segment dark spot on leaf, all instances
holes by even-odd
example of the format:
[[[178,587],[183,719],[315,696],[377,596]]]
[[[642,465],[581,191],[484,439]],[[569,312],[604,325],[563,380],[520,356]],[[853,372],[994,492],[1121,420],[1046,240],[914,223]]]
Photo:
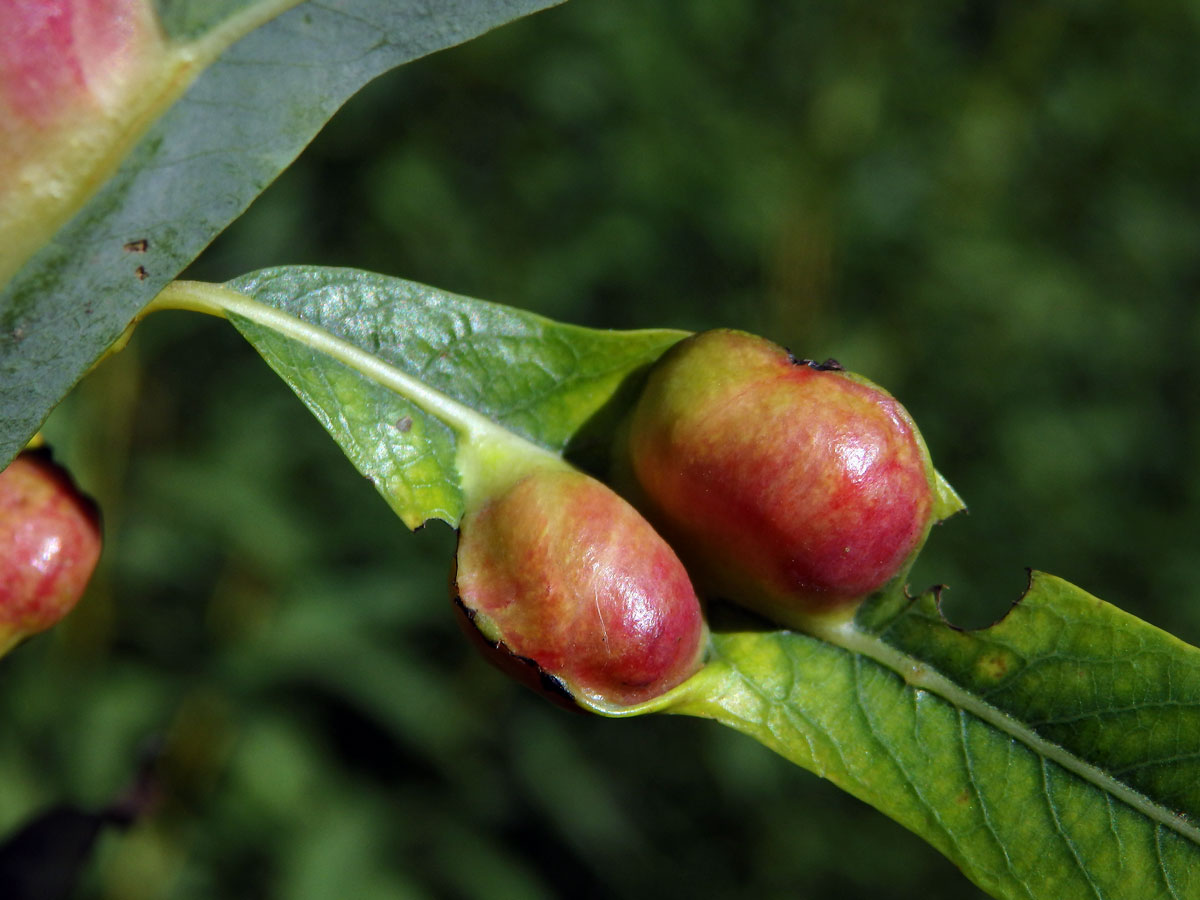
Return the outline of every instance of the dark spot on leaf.
[[[128,252],[143,253],[149,249],[149,241],[145,238],[140,238],[124,244],[123,249]]]
[[[980,676],[993,681],[1001,681],[1009,672],[1010,660],[1002,653],[996,653],[984,657],[977,663]]]
[[[149,274],[144,266],[138,266],[135,271],[135,274],[138,279],[143,281],[147,278]]]
[[[410,431],[413,425],[413,420],[411,416],[404,416],[397,420],[395,424],[396,429],[403,433],[406,433]]]

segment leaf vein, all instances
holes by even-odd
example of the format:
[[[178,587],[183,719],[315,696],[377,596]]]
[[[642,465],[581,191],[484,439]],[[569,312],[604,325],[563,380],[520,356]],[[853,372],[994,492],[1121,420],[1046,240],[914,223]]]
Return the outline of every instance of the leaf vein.
[[[1060,818],[1056,803],[1052,795],[1052,790],[1050,782],[1050,767],[1052,763],[1047,759],[1043,757],[1039,760],[1042,776],[1042,790],[1045,800],[1056,830],[1063,842],[1076,866],[1093,893],[1098,900],[1103,900],[1103,894],[1097,885]]]
[[[1008,848],[998,832],[992,819],[989,803],[984,793],[980,788],[975,772],[974,760],[969,748],[967,729],[968,714],[960,708],[955,708],[959,725],[959,742],[969,785],[979,804],[980,813],[987,831],[992,838],[1004,861],[1006,866],[1014,881],[1030,900],[1036,900],[1017,871]]]
[[[1159,864],[1158,868],[1165,886],[1171,897],[1175,900],[1180,900],[1180,896],[1176,890],[1169,872],[1167,864],[1163,854],[1162,843],[1162,838],[1163,826],[1157,824],[1154,830],[1154,838],[1156,857]]]
[[[866,659],[861,655],[855,653],[852,659],[852,670],[857,708],[868,731],[882,752],[891,762],[901,776],[906,788],[927,812],[930,820],[945,836],[947,845],[954,848],[956,855],[960,858],[965,858],[958,841],[952,830],[945,822],[939,810],[928,799],[917,785],[910,772],[883,737],[877,723],[869,713],[870,704],[864,696],[862,685],[862,670]],[[910,694],[914,693],[911,687],[907,686],[901,689]],[[897,677],[892,673],[886,673],[891,677]],[[871,661],[872,665],[878,667],[877,663]]]

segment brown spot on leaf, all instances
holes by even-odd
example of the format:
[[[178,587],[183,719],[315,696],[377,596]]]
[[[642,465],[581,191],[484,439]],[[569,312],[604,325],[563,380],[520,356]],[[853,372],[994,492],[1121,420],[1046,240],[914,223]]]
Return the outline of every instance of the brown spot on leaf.
[[[1004,678],[1008,673],[1010,665],[1010,660],[1007,654],[1001,653],[994,653],[981,658],[978,663],[978,671],[983,678],[993,681],[998,681]]]
[[[124,244],[123,248],[126,252],[143,253],[148,251],[149,247],[149,241],[145,238],[140,238]]]
[[[147,271],[144,266],[138,266],[135,271],[135,274],[138,280],[144,281],[148,277],[149,273]]]

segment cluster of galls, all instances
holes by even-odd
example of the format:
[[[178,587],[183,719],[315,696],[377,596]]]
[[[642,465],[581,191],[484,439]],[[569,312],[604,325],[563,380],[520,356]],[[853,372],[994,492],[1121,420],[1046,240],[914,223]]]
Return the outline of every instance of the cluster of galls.
[[[925,445],[908,414],[885,390],[832,364],[793,359],[782,347],[743,332],[703,332],[679,343],[655,365],[617,445],[615,481],[628,497],[549,456],[487,497],[469,497],[462,520],[452,589],[466,630],[499,666],[563,705],[613,711],[650,701],[686,681],[703,665],[708,633],[698,593],[739,603],[785,625],[802,629],[848,617],[866,597],[903,577],[934,520],[934,476]],[[26,451],[0,474],[0,652],[59,621],[78,601],[100,555],[100,532],[96,507],[43,451]]]
[[[603,484],[577,471],[551,466],[534,470],[496,495],[471,504],[461,522],[454,589],[459,610],[494,662],[558,701],[614,711],[658,697],[686,680],[702,666],[708,634],[697,593],[736,602],[787,626],[801,628],[850,617],[865,598],[903,577],[934,521],[934,474],[924,442],[904,408],[882,388],[835,365],[794,359],[782,347],[743,332],[720,330],[698,334],[676,345],[655,365],[618,444],[616,482],[634,505]]]

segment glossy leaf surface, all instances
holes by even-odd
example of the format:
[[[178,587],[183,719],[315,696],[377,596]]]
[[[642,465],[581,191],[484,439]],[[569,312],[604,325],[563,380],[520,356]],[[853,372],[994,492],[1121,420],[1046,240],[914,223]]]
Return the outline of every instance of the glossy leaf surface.
[[[536,315],[397,279],[352,270],[290,266],[250,274],[228,285],[256,302],[230,315],[233,322],[310,408],[363,474],[372,480],[410,528],[436,518],[456,526],[461,510],[462,453],[466,443],[485,452],[515,440],[518,452],[566,453],[602,464],[615,426],[637,385],[638,374],[686,333],[667,330],[611,332],[560,324]],[[339,360],[292,331],[289,322],[312,326],[353,352]],[[432,405],[397,392],[374,366],[433,390]],[[263,310],[284,314],[284,320],[265,321]]]

